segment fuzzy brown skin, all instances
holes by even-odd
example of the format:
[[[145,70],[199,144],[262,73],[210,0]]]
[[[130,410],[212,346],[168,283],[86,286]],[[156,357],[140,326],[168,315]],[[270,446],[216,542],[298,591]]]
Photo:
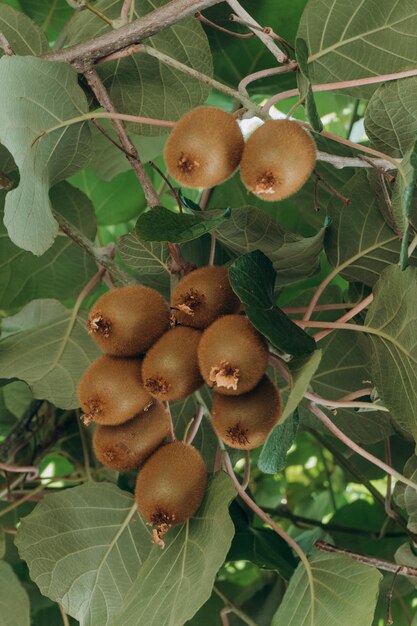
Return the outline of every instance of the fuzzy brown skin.
[[[172,313],[177,322],[184,325],[200,329],[204,329],[212,323],[219,316],[234,312],[240,303],[238,298],[231,288],[228,276],[228,269],[223,266],[206,266],[195,270],[185,276],[177,285],[172,295],[171,301]]]
[[[176,326],[163,335],[148,352],[144,358],[142,368],[142,376],[145,388],[155,397],[161,400],[176,400],[185,398],[203,384],[198,366],[197,349],[201,336],[201,332],[192,328],[180,326]]]
[[[170,319],[170,311],[164,299],[156,290],[140,285],[133,285],[110,290],[98,299],[90,311],[88,323],[88,330],[95,342],[107,353],[116,356],[135,356],[145,353],[169,327]]]
[[[200,505],[205,491],[207,480],[207,471],[206,466],[200,454],[193,446],[178,441],[159,448],[147,461],[139,472],[136,483],[135,497],[139,512],[147,522],[157,527],[174,526],[182,523],[194,514]]]
[[[143,388],[141,376],[142,359],[136,358],[118,358],[107,355],[103,355],[91,364],[82,377],[78,386],[78,397],[81,409],[84,413],[84,422],[87,424],[93,421],[103,425],[116,426],[131,419],[153,404],[154,400],[150,394]]]
[[[239,164],[244,146],[243,136],[237,123],[232,115],[218,108],[203,106],[194,109],[185,114],[176,125],[169,137],[164,150],[164,158],[169,172],[180,185],[190,188],[199,188],[210,187],[221,183],[231,176]]]
[[[278,120],[269,120],[255,130],[246,142],[241,162],[241,178],[243,183],[248,190],[264,201],[278,201],[286,198],[297,192],[305,183],[313,171],[316,161],[316,146],[312,138],[297,122],[284,119]]]
[[[235,397],[230,397],[215,394],[212,407],[212,425],[217,435],[224,443],[233,448],[249,450],[262,445],[271,431],[282,417],[282,405],[280,395],[277,389],[270,379],[265,375],[253,390],[245,394]]]
[[[170,437],[170,416],[161,403],[155,402],[149,410],[118,426],[97,426],[93,436],[93,447],[96,458],[104,465],[116,471],[129,471],[138,467]]]
[[[256,386],[264,374],[268,363],[268,350],[266,341],[252,325],[246,317],[238,315],[228,315],[218,319],[204,331],[198,349],[198,360],[201,373],[205,381],[218,393],[224,395],[239,395],[248,392]]]

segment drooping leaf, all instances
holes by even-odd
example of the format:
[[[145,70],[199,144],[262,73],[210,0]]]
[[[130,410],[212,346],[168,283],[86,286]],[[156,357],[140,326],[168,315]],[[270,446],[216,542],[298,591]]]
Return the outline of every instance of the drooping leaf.
[[[0,626],[30,626],[31,622],[30,617],[30,608],[28,595],[10,565],[4,561],[0,560]]]
[[[392,199],[392,210],[397,223],[400,227],[400,231],[402,235],[400,258],[401,269],[405,269],[409,263],[408,252],[410,225],[410,216],[412,208],[413,194],[417,176],[417,140],[415,140],[412,146],[406,153],[401,163],[401,173],[399,172],[397,176]]]
[[[309,121],[315,131],[320,132],[323,130],[323,125],[317,110],[312,89],[309,75],[308,60],[308,48],[305,40],[299,37],[297,38],[295,47],[297,60],[300,71],[297,77],[300,94],[300,98],[304,99],[304,106]]]
[[[377,198],[371,189],[364,173],[359,171],[340,191],[350,199],[350,204],[346,207],[341,207],[334,202],[329,203],[328,211],[331,218],[331,222],[325,242],[325,248],[330,262],[333,266],[342,268],[339,274],[350,281],[356,281],[371,286],[376,282],[384,269],[390,265],[397,263],[399,259],[401,246],[398,236],[389,228],[379,210]],[[409,260],[412,264],[416,263],[415,257]]]
[[[129,114],[167,120],[177,120],[187,111],[204,102],[209,92],[209,87],[201,82],[160,62],[149,55],[141,53],[125,58],[99,65],[97,69],[117,109]],[[161,31],[153,37],[146,39],[146,44],[208,76],[212,76],[212,60],[205,33],[197,20],[190,18]],[[81,11],[71,21],[68,36],[69,43],[74,44],[94,38],[112,30],[110,26],[88,11]],[[93,5],[110,19],[119,18],[123,0],[100,0]],[[166,4],[165,0],[143,0],[134,3],[134,19],[140,18],[160,6]],[[166,129],[141,125],[132,127],[146,134],[166,134]]]
[[[55,300],[46,299],[32,301],[17,314],[2,321],[2,338],[0,342],[0,378],[17,378],[26,382],[30,387],[35,398],[46,399],[61,408],[75,408],[79,406],[76,391],[79,380],[86,369],[99,354],[98,349],[87,333],[85,318],[79,313],[71,311]]]
[[[138,237],[144,241],[158,242],[167,241],[175,243],[179,243],[189,241],[197,238],[215,228],[229,218],[230,214],[229,210],[225,211],[220,215],[204,218],[197,214],[194,215],[175,213],[163,207],[154,207],[149,211],[140,216],[135,227],[135,231]]]
[[[301,358],[296,358],[288,363],[288,368],[290,375],[290,391],[285,404],[281,421],[283,421],[291,415],[297,408],[303,397],[306,390],[307,390],[311,380],[318,368],[322,357],[322,350],[315,350],[310,356]]]
[[[417,103],[415,97],[417,85],[417,77],[410,78],[384,83],[375,91],[366,108],[364,120],[366,132],[375,148],[397,158],[403,156],[410,149],[414,142],[417,129]]]
[[[299,421],[298,412],[295,410],[283,423],[279,423],[270,434],[263,446],[258,462],[258,466],[261,471],[267,474],[276,474],[282,471],[286,466],[287,453],[294,441],[298,429]]]
[[[314,582],[314,603],[312,607],[309,585],[305,568],[300,564],[290,582],[283,601],[273,619],[272,626],[285,626],[306,624],[306,626],[345,626],[371,626],[377,600],[379,584],[383,577],[376,568],[365,565],[343,555],[316,553],[309,559],[311,565]]]
[[[47,53],[49,49],[48,42],[46,38],[39,27],[34,24],[24,13],[4,4],[0,4],[0,31],[6,38],[15,54],[22,56],[26,55],[35,56],[39,56]],[[0,57],[4,54],[2,49],[0,49]]]
[[[351,80],[365,77],[402,71],[415,67],[417,60],[417,48],[416,44],[417,20],[414,3],[410,0],[394,3],[389,0],[352,0],[348,7],[343,0],[310,0],[307,4],[299,25],[297,36],[305,39],[309,49],[309,75],[313,84]],[[367,96],[376,89],[378,85],[369,85],[364,88],[355,87],[348,89],[343,89],[345,93]]]
[[[300,356],[312,353],[316,346],[314,340],[290,320],[281,309],[274,304],[274,289],[276,274],[271,262],[263,253],[258,250],[239,257],[231,266],[229,270],[229,278],[233,289],[244,305],[246,313],[253,325],[277,348],[295,356]]]
[[[97,270],[96,264],[84,251],[63,234],[58,235],[51,248],[39,258],[35,257],[30,253],[18,248],[11,242],[2,223],[0,229],[0,300],[4,309],[21,306],[34,299],[53,297],[60,300],[75,297],[82,287]],[[88,238],[94,239],[96,227],[93,207],[86,196],[63,181],[51,189],[50,196],[52,207],[62,215]],[[0,216],[4,211],[0,210]],[[2,200],[0,195],[0,205]]]
[[[58,231],[58,225],[52,215],[48,192],[50,187],[86,165],[90,156],[90,133],[86,124],[77,124],[55,131],[31,145],[39,133],[63,121],[86,112],[88,108],[85,96],[77,81],[77,74],[68,64],[48,62],[37,58],[12,56],[0,58],[0,141],[12,154],[20,172],[20,184],[6,195],[4,221],[11,239],[16,245],[37,255],[41,255],[51,246]]]
[[[353,391],[367,387],[371,387],[375,381],[372,374],[368,341],[361,333],[349,331],[335,331],[319,343],[322,350],[322,358],[316,372],[311,380],[312,391],[324,398],[335,400],[341,399]],[[339,408],[329,416],[335,424],[353,440],[362,443],[371,443],[383,440],[392,433],[392,428],[389,414],[378,410],[368,411],[358,411],[354,409]],[[312,425],[317,430],[323,430],[321,423],[313,417],[308,408],[308,404],[305,400],[300,406],[300,415],[303,425]]]
[[[219,473],[211,482],[205,500],[196,515],[183,525],[170,531],[171,535],[164,550],[155,546],[149,554],[132,585],[123,606],[111,622],[111,626],[136,626],[141,623],[151,626],[181,626],[192,617],[210,596],[216,574],[224,560],[229,549],[234,532],[234,528],[228,512],[228,506],[235,492],[229,477]]]
[[[4,402],[7,409],[19,419],[22,417],[33,399],[33,396],[27,384],[21,381],[15,381],[8,384],[2,389],[4,397]]]
[[[410,267],[403,271],[397,266],[390,266],[383,274],[374,289],[374,298],[366,316],[365,325],[375,330],[379,334],[370,334],[369,338],[372,348],[371,370],[373,380],[384,405],[388,407],[395,422],[417,439],[417,418],[415,408],[417,400],[417,345],[416,326],[417,304],[417,269]]]

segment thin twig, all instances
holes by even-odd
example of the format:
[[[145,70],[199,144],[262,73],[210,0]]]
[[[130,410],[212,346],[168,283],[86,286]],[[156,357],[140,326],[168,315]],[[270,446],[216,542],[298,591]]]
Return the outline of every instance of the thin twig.
[[[390,474],[387,474],[387,489],[385,499],[385,511],[388,517],[392,518],[394,513],[391,505],[392,489],[392,478]],[[387,463],[390,467],[392,463],[392,459],[390,441],[389,437],[384,440],[385,454],[385,459]]]
[[[207,25],[219,31],[229,35],[237,38],[246,39],[254,37],[255,33],[252,32],[248,33],[240,33],[232,31],[217,24],[213,22],[204,16],[199,11],[194,14],[194,17],[202,23]]]
[[[120,15],[121,20],[129,21],[131,10],[134,6],[133,0],[124,0],[121,10]]]
[[[83,455],[84,467],[85,474],[88,481],[91,481],[92,479],[90,464],[90,459],[87,440],[86,439],[86,434],[83,427],[81,423],[81,419],[78,419],[77,421],[81,442]]]
[[[213,590],[222,600],[225,604],[225,608],[228,612],[232,612],[240,618],[244,622],[249,626],[258,626],[250,617],[230,601],[218,588],[214,585]]]
[[[152,161],[148,161],[149,165],[158,173],[165,182],[173,194],[176,200],[180,213],[184,212],[183,211],[183,206],[180,195],[177,189],[170,183],[169,179],[157,165]],[[159,198],[159,193],[158,196]]]
[[[405,565],[399,565],[379,558],[366,556],[328,543],[320,540],[315,542],[315,547],[322,552],[341,554],[348,556],[353,559],[370,566],[375,567],[381,570],[395,573],[398,575],[417,577],[417,568],[410,567]]]
[[[111,26],[113,25],[113,21],[109,18],[103,13],[89,3],[90,2],[83,1],[83,2],[82,6],[86,8],[89,11],[98,17],[107,24]]]
[[[334,187],[315,169],[314,172],[315,178],[316,176],[317,181],[327,188],[331,193],[340,199],[345,206],[349,205],[350,203],[350,199],[341,194],[338,190]]]
[[[245,467],[243,480],[241,485],[242,489],[246,490],[249,484],[250,480],[250,472],[251,468],[250,463],[250,452],[249,450],[245,450],[244,457],[245,455]]]
[[[386,623],[387,626],[391,626],[394,622],[392,616],[392,600],[396,581],[401,569],[401,566],[399,566],[394,574],[391,586],[387,594],[387,600]]]
[[[241,80],[238,86],[238,91],[244,93],[242,94],[248,95],[247,88],[248,85],[253,82],[264,78],[294,71],[298,68],[298,64],[294,61],[292,61],[284,65],[280,66],[257,71],[246,76]]]
[[[140,183],[143,189],[147,202],[150,207],[159,205],[159,198],[150,178],[140,160],[137,149],[131,141],[121,120],[112,119],[111,122],[115,131],[119,138],[121,144],[127,152],[126,156]],[[84,73],[89,85],[101,106],[108,112],[117,113],[113,103],[96,70],[91,68]]]
[[[185,441],[187,444],[191,444],[197,434],[203,418],[205,410],[203,406],[198,405],[197,411],[189,430],[185,435]]]
[[[170,434],[172,442],[176,441],[176,438],[174,426],[169,402],[167,401],[163,401],[163,403],[164,407],[168,414],[170,418]]]
[[[70,623],[68,617],[63,608],[61,604],[58,603],[58,605],[61,615],[63,623],[63,626],[70,626]]]
[[[339,318],[336,322],[347,322],[369,306],[373,301],[373,294],[370,294],[349,311]],[[317,342],[325,338],[328,334],[332,332],[331,330],[325,330],[318,333],[314,336],[315,341]]]
[[[39,469],[34,466],[15,466],[3,463],[0,463],[0,470],[5,472],[16,473],[28,474],[26,481],[30,482],[36,480],[39,475]]]

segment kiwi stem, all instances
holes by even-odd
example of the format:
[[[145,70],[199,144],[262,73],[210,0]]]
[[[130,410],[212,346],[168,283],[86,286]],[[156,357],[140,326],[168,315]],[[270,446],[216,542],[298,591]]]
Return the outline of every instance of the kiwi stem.
[[[216,250],[216,234],[213,230],[211,233],[211,239],[210,252],[209,256],[208,263],[209,266],[214,265],[215,254]]]
[[[296,62],[291,62],[284,65],[270,68],[263,70],[258,71],[248,75],[241,80],[238,86],[238,91],[248,96],[247,87],[250,83],[260,79],[279,74],[291,72],[296,70],[298,66]]]
[[[204,407],[200,405],[198,405],[197,411],[192,423],[189,426],[184,436],[184,442],[191,445],[193,441],[198,432],[200,426],[205,412]]]
[[[244,490],[246,491],[250,481],[250,475],[251,471],[250,462],[250,453],[249,449],[244,451],[245,464],[245,468],[243,480],[241,485]]]
[[[170,435],[173,442],[177,441],[176,440],[175,431],[171,413],[170,406],[168,401],[163,401],[163,404],[165,409],[169,415],[170,419]]]
[[[63,608],[61,604],[58,604],[58,605],[61,615],[63,623],[63,626],[70,626],[70,623],[68,617]]]
[[[398,472],[393,468],[382,461],[367,451],[357,444],[341,431],[327,416],[314,402],[310,402],[310,410],[333,435],[352,450],[399,481],[417,491],[417,483],[415,483]]]
[[[87,480],[91,481],[92,479],[90,464],[90,460],[88,446],[84,429],[81,424],[81,420],[79,418],[77,421],[82,447],[83,458],[85,474]],[[80,413],[78,410],[78,417]]]
[[[314,616],[315,608],[315,590],[314,581],[310,564],[306,555],[297,542],[275,523],[270,516],[263,511],[246,492],[240,484],[233,470],[229,454],[224,449],[223,454],[223,460],[224,468],[231,478],[238,494],[245,503],[267,524],[290,546],[299,557],[305,568],[309,583],[311,599],[311,626],[315,624]]]

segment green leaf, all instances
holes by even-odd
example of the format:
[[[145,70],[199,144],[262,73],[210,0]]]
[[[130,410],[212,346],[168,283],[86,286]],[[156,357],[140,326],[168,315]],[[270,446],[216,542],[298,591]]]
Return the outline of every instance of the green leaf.
[[[402,428],[409,432],[417,441],[417,418],[415,409],[417,400],[417,349],[416,326],[417,304],[417,268],[408,268],[402,272],[398,266],[392,266],[384,272],[374,289],[374,299],[368,310],[364,324],[376,330],[378,334],[370,334],[369,338],[372,348],[371,370],[373,380],[384,405],[388,407],[395,422]]]
[[[287,366],[290,374],[290,391],[285,404],[281,421],[283,421],[291,415],[297,408],[309,386],[311,380],[318,368],[322,357],[322,350],[315,350],[310,356],[306,357],[296,358],[289,362]]]
[[[87,483],[81,486],[45,497],[32,513],[23,519],[17,535],[16,542],[21,558],[27,562],[31,578],[39,587],[43,594],[62,605],[65,611],[80,621],[82,626],[107,626],[116,612],[121,606],[140,568],[152,549],[151,531],[136,513],[131,514],[134,503],[133,496],[108,483]]]
[[[382,576],[376,568],[365,565],[343,555],[316,553],[309,559],[311,565],[314,582],[314,607],[311,606],[311,599],[309,586],[305,568],[300,564],[290,582],[283,601],[273,619],[272,626],[304,625],[309,626],[347,626],[371,626],[376,605],[379,586]]]
[[[370,286],[374,285],[385,268],[398,262],[400,253],[400,242],[397,235],[389,228],[379,210],[376,196],[370,187],[365,173],[359,172],[347,183],[341,188],[341,192],[350,199],[350,205],[341,207],[336,201],[331,202],[328,208],[331,222],[325,242],[326,253],[333,267],[339,267],[341,276],[352,282],[361,282]]]
[[[0,31],[6,38],[15,54],[21,56],[29,55],[32,56],[39,56],[48,52],[49,48],[47,39],[39,28],[24,13],[4,4],[0,4]],[[4,51],[0,48],[0,57]]]
[[[79,406],[76,391],[79,380],[86,369],[99,354],[99,350],[87,334],[85,318],[80,314],[67,308],[55,300],[33,300],[17,314],[2,321],[2,336],[7,335],[0,342],[0,378],[17,378],[24,381],[30,386],[35,398],[45,399],[62,408],[75,408]]]
[[[213,217],[202,217],[198,214],[192,215],[176,213],[163,207],[154,207],[139,217],[135,229],[137,236],[144,241],[159,242],[166,241],[174,243],[181,243],[195,239],[210,231],[229,218],[230,213],[227,209],[220,215]]]
[[[30,608],[28,595],[10,565],[4,561],[0,561],[0,626],[30,626]]]
[[[46,32],[50,38],[55,39],[64,27],[74,12],[68,3],[57,0],[20,0],[21,5],[26,14],[30,16],[39,26],[42,30]]]
[[[294,441],[298,429],[299,421],[298,413],[296,410],[282,422],[278,424],[270,434],[263,446],[258,462],[258,467],[263,473],[270,474],[276,474],[282,471],[287,466],[287,454]]]
[[[311,381],[311,388],[316,394],[331,400],[337,400],[356,390],[372,386],[368,381],[374,380],[371,372],[368,340],[361,333],[349,331],[335,331],[319,343],[322,349],[322,359]],[[330,415],[333,422],[345,433],[355,441],[363,443],[371,443],[383,440],[393,432],[389,413],[377,411],[358,411],[354,409],[339,409]],[[303,426],[312,425],[314,429],[323,432],[329,432],[311,414],[306,401],[300,405],[300,415]]]
[[[12,56],[0,58],[0,141],[12,153],[20,172],[19,186],[6,195],[4,222],[11,239],[16,245],[37,255],[41,255],[51,246],[58,231],[58,226],[51,212],[51,204],[48,193],[51,186],[85,166],[90,156],[90,133],[86,124],[77,124],[53,132],[32,145],[33,140],[43,131],[63,121],[86,112],[88,108],[85,96],[77,81],[77,74],[68,64],[48,62],[37,58]]]
[[[283,229],[276,220],[262,210],[252,206],[243,206],[245,207],[232,209],[231,218],[216,228],[218,240],[230,249],[239,254],[260,250],[270,258],[277,273],[279,286],[305,278],[315,273],[319,266],[319,258],[323,248],[325,229],[320,229],[318,233],[310,237],[300,237]]]
[[[402,71],[415,67],[417,60],[417,15],[412,0],[394,3],[390,0],[371,1],[353,0],[347,6],[344,0],[309,0],[302,16],[297,36],[306,39],[309,50],[309,75],[313,84],[352,80],[365,77]],[[344,93],[366,97],[376,89],[377,84],[360,88],[356,87],[344,89]]]
[[[316,344],[314,340],[290,320],[279,308],[274,305],[273,294],[276,275],[271,262],[263,253],[258,250],[239,257],[231,266],[229,270],[229,278],[233,289],[244,305],[246,313],[252,323],[268,340],[275,347],[295,356],[300,356],[314,352]]]
[[[308,61],[308,49],[305,40],[301,38],[297,38],[295,46],[296,56],[300,71],[297,77],[300,93],[300,97],[305,100],[304,106],[309,121],[315,131],[320,132],[323,130],[323,125],[317,110],[309,76]]]
[[[3,526],[0,525],[0,559],[3,559],[5,555],[6,549],[6,537],[5,532]]]
[[[33,399],[33,396],[28,386],[23,381],[15,381],[8,384],[3,388],[4,400],[5,405],[9,411],[19,419],[22,417]]]
[[[410,225],[410,215],[412,207],[413,196],[417,175],[417,141],[415,136],[415,140],[412,146],[405,155],[401,163],[401,168],[402,172],[398,172],[392,198],[392,208],[394,216],[401,229],[402,239],[400,257],[400,264],[402,269],[406,268],[409,261],[408,256],[408,252]]]
[[[229,476],[220,473],[215,476],[210,485],[205,499],[196,516],[181,526],[170,531],[171,537],[167,536],[167,544],[164,551],[155,546],[142,566],[128,593],[122,608],[112,621],[112,626],[136,626],[141,623],[151,626],[155,623],[159,626],[181,626],[192,617],[210,596],[217,571],[224,561],[234,533],[234,528],[228,512],[228,506],[235,492]]]
[[[97,69],[117,110],[134,115],[167,120],[176,120],[192,108],[204,103],[210,91],[210,87],[183,73],[161,63],[156,59],[142,52],[117,61],[101,64]],[[206,35],[197,20],[190,17],[146,40],[146,44],[208,76],[212,76],[212,61]],[[88,11],[81,11],[71,20],[68,36],[68,44],[74,44],[91,39],[110,31],[111,27]],[[123,0],[99,0],[93,6],[111,19],[119,18]],[[166,0],[143,0],[134,3],[133,19],[137,19],[155,9],[166,4]],[[166,129],[134,124],[133,128],[143,134],[166,134]]]
[[[415,97],[417,86],[417,77],[410,78],[387,82],[381,85],[372,96],[366,108],[364,120],[366,132],[372,143],[377,149],[394,157],[404,156],[414,143],[417,130],[417,103]]]
[[[60,300],[74,298],[97,270],[96,265],[86,252],[62,234],[56,238],[51,248],[40,257],[35,257],[30,253],[18,248],[11,242],[3,225],[0,224],[0,299],[4,309],[21,306],[34,299],[53,297]],[[94,240],[96,227],[93,207],[87,197],[67,183],[62,182],[51,189],[50,196],[52,207],[89,238]],[[0,216],[3,213],[0,207]]]

